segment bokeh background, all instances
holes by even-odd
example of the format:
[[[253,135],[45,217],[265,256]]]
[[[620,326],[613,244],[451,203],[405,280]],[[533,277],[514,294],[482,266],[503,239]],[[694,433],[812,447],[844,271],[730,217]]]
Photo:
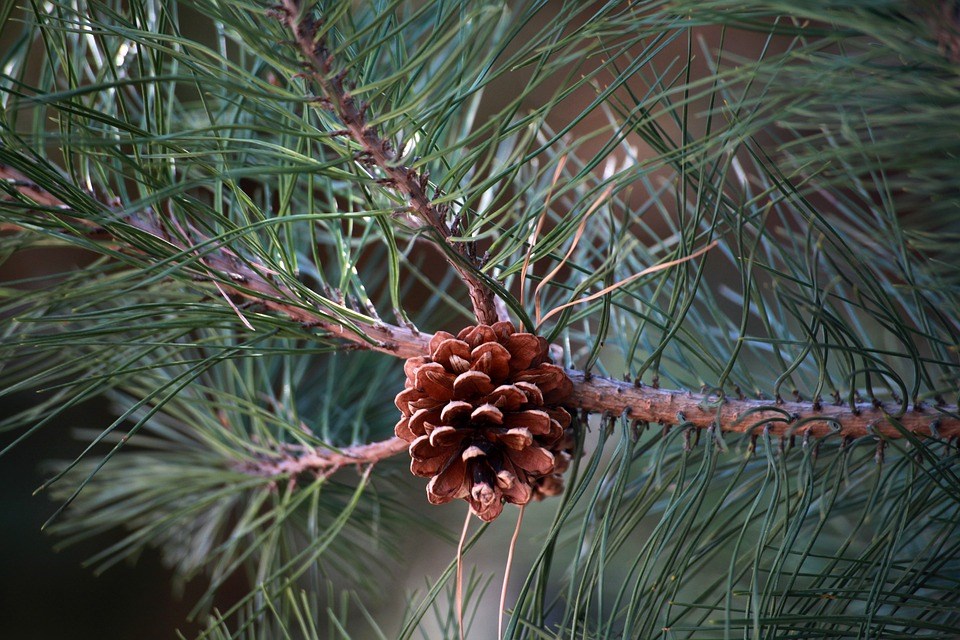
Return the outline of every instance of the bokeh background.
[[[65,414],[63,419],[38,432],[0,458],[0,509],[3,513],[0,540],[0,637],[26,640],[116,638],[170,639],[179,627],[189,638],[199,627],[184,621],[201,585],[191,585],[180,597],[173,593],[170,572],[163,567],[155,551],[140,556],[136,565],[122,565],[98,576],[82,563],[96,550],[109,544],[114,536],[103,536],[90,544],[58,549],[57,540],[40,529],[58,505],[43,494],[33,495],[57,461],[75,457],[81,443],[70,434],[83,429],[100,429],[111,420],[105,400],[82,403]],[[39,249],[12,256],[0,266],[0,283],[61,272],[83,263],[90,258],[79,251]],[[0,419],[31,405],[33,393],[22,393],[4,400],[0,408]],[[0,433],[0,449],[6,448],[20,433]]]

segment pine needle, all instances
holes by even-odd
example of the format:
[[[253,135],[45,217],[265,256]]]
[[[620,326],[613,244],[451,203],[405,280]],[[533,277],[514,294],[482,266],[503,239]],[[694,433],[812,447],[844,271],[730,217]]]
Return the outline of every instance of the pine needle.
[[[643,276],[676,266],[696,258],[717,246],[720,241],[714,240],[710,244],[683,258],[677,259],[653,266],[609,286],[589,296],[560,305],[549,312],[538,322],[538,327],[549,318],[566,308],[579,304],[591,301],[600,297],[611,291],[618,289]]]
[[[573,253],[585,231],[587,222],[592,214],[605,202],[612,192],[614,187],[613,185],[609,185],[594,201],[589,208],[584,214],[567,251],[562,260],[541,281],[536,288],[534,293],[535,311],[535,322],[538,327],[544,322],[540,317],[541,304],[540,297],[542,288],[552,280],[567,262]]]
[[[564,155],[559,159],[546,194],[543,207],[543,211],[539,217],[536,225],[528,241],[528,246],[519,278],[519,298],[521,301],[525,300],[525,284],[530,262],[538,236],[544,225],[549,212],[549,208],[555,187],[568,161],[568,156]]]

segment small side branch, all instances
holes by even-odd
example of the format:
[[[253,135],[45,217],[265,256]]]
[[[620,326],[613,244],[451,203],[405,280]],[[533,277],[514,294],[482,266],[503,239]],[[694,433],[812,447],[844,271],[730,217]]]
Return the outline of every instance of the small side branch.
[[[267,477],[286,477],[293,478],[304,476],[327,477],[345,467],[369,465],[394,456],[407,450],[407,442],[395,437],[390,439],[361,445],[357,445],[337,450],[305,447],[287,447],[275,456],[268,456],[258,460],[244,462],[236,467],[239,471],[251,475]]]
[[[344,325],[330,320],[318,311],[289,302],[299,298],[288,286],[266,275],[269,270],[256,268],[252,264],[240,259],[225,247],[218,247],[212,250],[206,248],[201,261],[213,273],[228,274],[219,284],[222,291],[237,296],[306,326],[318,328],[334,336],[363,348],[378,351],[405,358],[417,356],[426,351],[431,336],[415,332],[410,328],[383,324],[361,324],[362,336]],[[21,172],[0,163],[0,180],[14,186],[21,195],[38,204],[59,210],[79,227],[89,228],[89,237],[112,241],[109,232],[79,217],[71,216],[70,208],[53,195],[41,190]],[[190,251],[190,247],[165,232],[155,215],[150,212],[142,212],[138,215],[128,217],[125,222],[140,231],[155,237],[182,251]],[[2,232],[23,232],[23,227],[4,222],[0,227]],[[54,215],[47,212],[37,211],[37,215]]]
[[[435,232],[461,258],[448,260],[468,289],[477,320],[484,324],[494,324],[498,319],[495,295],[466,264],[474,262],[467,244],[450,242],[452,232],[446,221],[446,207],[435,205],[427,195],[428,178],[426,174],[404,165],[390,142],[381,136],[376,127],[368,124],[365,103],[358,103],[346,88],[344,75],[333,71],[333,59],[322,40],[317,41],[317,23],[302,12],[298,0],[283,0],[274,13],[294,37],[296,45],[307,64],[307,70],[304,74],[320,89],[324,101],[336,114],[343,125],[343,130],[361,149],[359,156],[366,163],[377,167],[382,173],[381,183],[401,193],[407,201],[411,211]]]

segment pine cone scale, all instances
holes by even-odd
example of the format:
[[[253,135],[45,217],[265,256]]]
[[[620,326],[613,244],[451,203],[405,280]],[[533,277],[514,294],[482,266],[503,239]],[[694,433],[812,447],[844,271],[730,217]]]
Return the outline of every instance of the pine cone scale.
[[[507,423],[512,427],[522,427],[528,429],[533,433],[537,435],[544,435],[549,432],[551,419],[547,413],[541,410],[528,410],[521,412],[511,414]]]
[[[405,441],[410,442],[418,436],[410,429],[408,418],[401,418],[395,426],[394,431],[395,435]]]
[[[485,422],[499,425],[503,424],[504,416],[500,409],[492,404],[486,403],[476,408],[471,414],[470,419],[474,422]]]
[[[427,490],[428,500],[434,504],[443,504],[459,498],[466,497],[469,493],[468,479],[466,473],[466,463],[454,455],[442,470],[429,481]]]
[[[488,395],[487,401],[502,410],[511,412],[516,411],[527,401],[527,396],[524,392],[514,385],[501,385]]]
[[[546,448],[532,446],[510,452],[510,458],[514,465],[529,472],[540,476],[548,474],[554,470],[554,456]]]
[[[440,415],[441,421],[445,424],[451,424],[461,418],[468,416],[472,413],[474,406],[468,402],[455,400],[447,404],[443,409]]]
[[[511,449],[520,450],[531,446],[534,440],[533,435],[528,429],[522,428],[512,428],[508,430],[498,430],[499,432],[493,435],[497,441],[502,443]]]
[[[458,399],[467,400],[490,393],[494,388],[489,376],[483,372],[474,370],[470,370],[458,375],[453,382],[453,396]]]

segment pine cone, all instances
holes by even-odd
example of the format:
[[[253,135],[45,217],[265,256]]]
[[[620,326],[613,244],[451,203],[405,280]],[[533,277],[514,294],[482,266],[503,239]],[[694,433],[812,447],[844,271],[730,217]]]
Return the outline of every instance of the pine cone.
[[[440,331],[430,341],[430,356],[411,358],[405,362],[406,386],[394,400],[402,415],[395,428],[396,435],[410,443],[411,470],[415,475],[431,478],[426,490],[429,502],[439,505],[461,497],[469,502],[475,514],[487,522],[500,515],[504,501],[520,505],[562,491],[561,473],[570,464],[568,428],[572,417],[561,405],[572,392],[572,384],[562,367],[550,363],[547,341],[530,333],[518,333],[510,322],[465,327],[457,336]]]

